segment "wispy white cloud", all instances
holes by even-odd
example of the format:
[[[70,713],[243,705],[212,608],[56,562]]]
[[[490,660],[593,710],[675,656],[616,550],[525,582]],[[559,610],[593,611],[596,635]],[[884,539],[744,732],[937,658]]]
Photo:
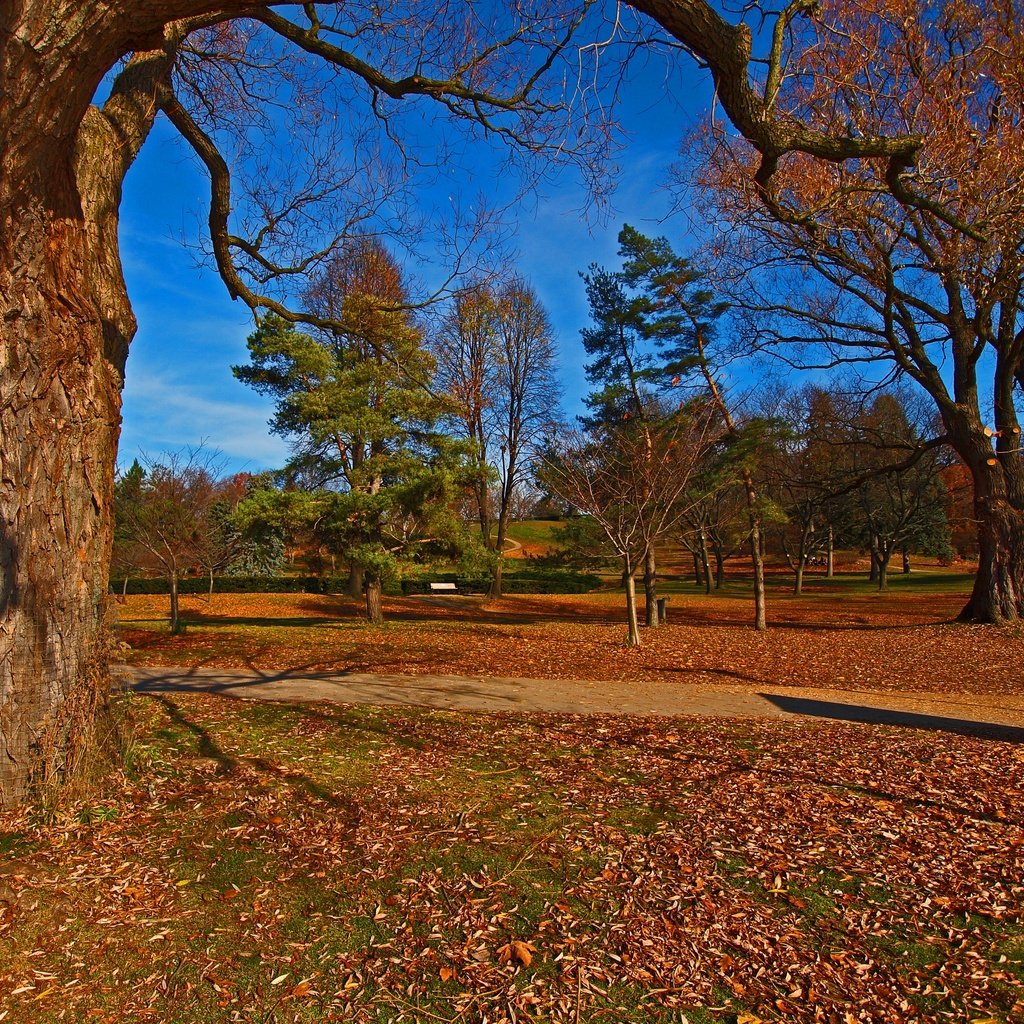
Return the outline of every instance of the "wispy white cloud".
[[[124,465],[143,452],[152,457],[202,443],[223,453],[229,471],[258,471],[281,466],[288,455],[286,442],[269,432],[267,422],[273,408],[264,400],[249,398],[236,383],[238,395],[232,395],[231,389],[186,382],[176,375],[163,375],[150,371],[130,378],[124,397],[124,422],[118,460]]]

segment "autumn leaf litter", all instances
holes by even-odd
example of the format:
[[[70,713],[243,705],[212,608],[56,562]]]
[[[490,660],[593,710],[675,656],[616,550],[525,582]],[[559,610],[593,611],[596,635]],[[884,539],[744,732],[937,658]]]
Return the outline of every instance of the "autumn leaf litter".
[[[552,715],[460,715],[427,711],[251,705],[213,697],[134,698],[138,768],[98,803],[52,822],[8,814],[0,825],[8,853],[0,885],[0,1006],[7,1020],[110,1019],[561,1021],[634,1020],[967,1021],[1024,1019],[1022,894],[1024,758],[1015,746],[938,733],[849,725]]]

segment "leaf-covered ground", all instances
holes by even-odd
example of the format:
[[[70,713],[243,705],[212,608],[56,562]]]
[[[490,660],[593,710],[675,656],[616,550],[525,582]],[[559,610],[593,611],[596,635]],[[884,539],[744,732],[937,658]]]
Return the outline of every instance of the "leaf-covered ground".
[[[1024,695],[1024,630],[1000,630],[952,622],[965,600],[963,592],[934,592],[926,586],[881,595],[837,587],[801,599],[774,594],[769,606],[770,631],[760,636],[751,630],[749,601],[742,597],[671,594],[669,625],[644,632],[640,650],[625,649],[622,596],[615,592],[579,596],[511,596],[493,603],[470,597],[390,599],[384,603],[388,622],[379,630],[361,622],[359,604],[341,596],[287,595],[214,595],[212,602],[190,597],[183,602],[188,631],[173,638],[166,631],[166,597],[131,597],[120,608],[122,636],[132,647],[127,659],[135,665],[192,665],[209,667],[445,674],[564,679],[641,680],[673,686],[807,686],[853,690]]]
[[[457,714],[417,710],[262,704],[192,696],[128,697],[135,725],[127,772],[108,785],[105,797],[50,822],[28,813],[0,816],[0,1018],[8,1022],[95,1021],[614,1022],[1007,1022],[1024,1020],[1024,753],[1013,745],[937,733],[852,725],[804,725],[775,721]]]

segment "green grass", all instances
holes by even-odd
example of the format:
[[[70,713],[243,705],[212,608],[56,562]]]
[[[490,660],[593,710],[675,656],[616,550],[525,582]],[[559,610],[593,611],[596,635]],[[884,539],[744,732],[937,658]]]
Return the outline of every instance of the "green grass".
[[[823,949],[873,960],[886,983],[930,1014],[941,1004],[923,989],[952,985],[955,1006],[988,999],[987,1015],[1007,1020],[1024,956],[1020,925],[942,910],[940,883],[916,872],[911,885],[900,869],[919,835],[940,835],[945,848],[971,842],[943,809],[941,786],[977,788],[962,756],[941,777],[924,780],[929,799],[881,810],[856,785],[800,781],[805,757],[824,775],[880,763],[920,763],[911,734],[838,725],[825,735],[787,723],[628,720],[456,714],[426,710],[292,705],[164,696],[129,699],[136,724],[134,772],[52,825],[0,820],[0,848],[15,861],[15,915],[0,944],[0,989],[11,1023],[101,1018],[182,1021],[474,1021],[516,1019],[726,1024],[745,1011],[774,1020],[796,958],[812,974]],[[992,744],[970,748],[989,760],[978,778],[998,777],[1009,808],[1019,800],[1020,772],[1008,749]],[[978,962],[1010,979],[978,990]],[[980,853],[1017,827],[986,825]],[[929,746],[958,751],[972,740],[929,736]],[[812,795],[828,796],[835,810],[806,815]],[[848,832],[859,811],[874,815],[869,833]],[[531,945],[530,964],[508,955],[513,941]],[[787,941],[779,954],[749,928]],[[786,1019],[813,1020],[796,1001]],[[943,964],[958,957],[968,968],[950,974]],[[110,817],[80,813],[96,806],[116,810]],[[868,859],[850,872],[850,849]],[[864,935],[860,922],[870,919],[881,931]],[[842,983],[857,988],[861,976],[853,972]]]
[[[559,520],[523,520],[510,523],[507,532],[507,538],[523,544],[541,546],[548,548],[556,547],[554,532],[564,526],[564,522]]]

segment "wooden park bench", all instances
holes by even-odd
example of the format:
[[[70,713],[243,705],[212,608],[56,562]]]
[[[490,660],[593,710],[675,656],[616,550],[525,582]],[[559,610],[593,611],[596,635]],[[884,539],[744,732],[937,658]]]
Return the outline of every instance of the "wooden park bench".
[[[428,586],[431,593],[457,593],[457,584],[453,582],[429,582]]]

